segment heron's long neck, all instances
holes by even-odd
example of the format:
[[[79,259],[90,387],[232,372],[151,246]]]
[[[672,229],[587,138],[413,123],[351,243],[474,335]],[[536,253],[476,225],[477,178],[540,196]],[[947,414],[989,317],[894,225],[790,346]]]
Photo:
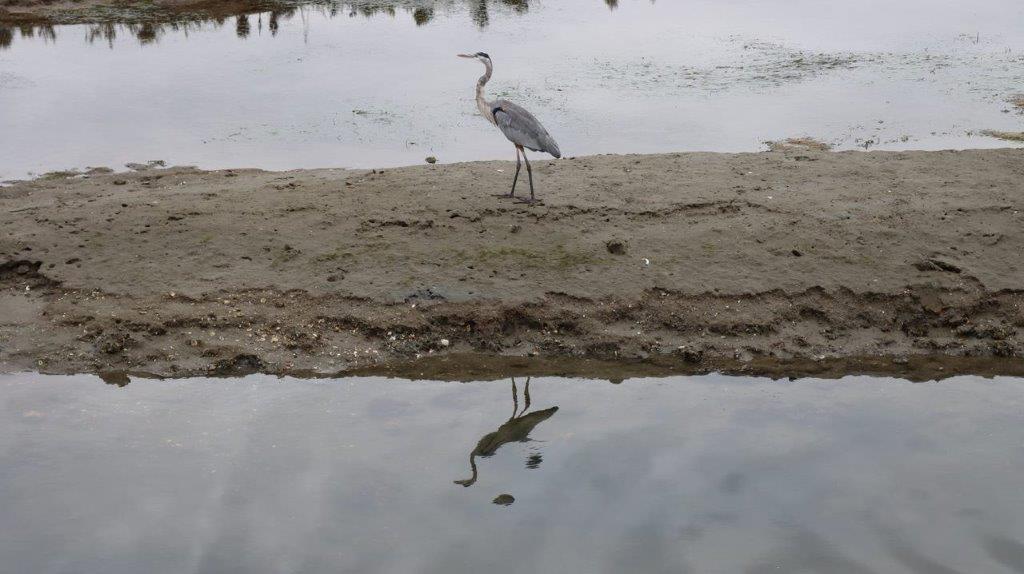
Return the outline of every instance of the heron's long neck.
[[[465,486],[470,486],[476,482],[478,478],[478,471],[477,466],[475,462],[475,454],[471,453],[470,458],[470,462],[472,475],[470,479],[463,481]]]
[[[493,71],[492,65],[488,62],[485,62],[486,70],[483,76],[480,77],[476,86],[476,101],[481,114],[493,124],[495,123],[491,108],[484,96],[484,87],[490,79]]]

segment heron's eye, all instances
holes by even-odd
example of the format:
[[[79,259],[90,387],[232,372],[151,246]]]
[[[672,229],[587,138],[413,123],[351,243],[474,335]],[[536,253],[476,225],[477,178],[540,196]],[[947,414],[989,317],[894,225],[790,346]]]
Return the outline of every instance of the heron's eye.
[[[481,57],[489,59],[489,55],[485,53],[482,52],[478,52],[476,55],[479,57]]]

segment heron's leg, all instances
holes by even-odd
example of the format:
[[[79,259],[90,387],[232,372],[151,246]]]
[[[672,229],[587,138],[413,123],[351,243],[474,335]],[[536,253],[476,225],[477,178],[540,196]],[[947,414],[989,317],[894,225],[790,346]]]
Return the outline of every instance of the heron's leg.
[[[513,411],[513,415],[510,420],[514,419],[517,415],[518,407],[518,397],[516,383],[514,377],[512,377],[512,384],[513,406],[514,406]]]
[[[517,165],[514,177],[511,191],[509,195],[510,197],[514,197],[515,188],[516,188],[517,181],[521,168],[521,163],[520,156],[521,148],[516,145],[516,159]]]
[[[532,167],[530,163],[528,158],[525,153],[525,150],[522,150],[522,154],[525,161],[528,173],[530,188],[531,195],[529,200],[524,200],[525,203],[534,203],[535,201],[534,187],[532,175]]]
[[[528,377],[524,388],[524,392],[525,404],[520,416],[524,414],[529,410],[531,401],[529,391],[530,377]]]
[[[516,146],[516,157],[517,165],[510,193],[506,194],[493,194],[497,197],[515,197],[514,194],[517,182],[521,167],[520,152],[523,150],[518,146]]]

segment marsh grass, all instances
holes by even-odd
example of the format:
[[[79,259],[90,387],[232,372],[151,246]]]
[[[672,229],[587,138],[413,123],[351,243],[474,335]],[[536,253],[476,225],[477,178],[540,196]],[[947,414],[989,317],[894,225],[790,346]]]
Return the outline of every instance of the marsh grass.
[[[65,179],[79,176],[82,173],[77,170],[58,170],[45,173],[40,175],[38,179],[44,180]]]
[[[983,135],[1013,142],[1024,143],[1024,132],[1012,132],[993,130],[984,130],[980,132]]]
[[[788,138],[784,140],[764,142],[770,151],[802,150],[825,151],[831,151],[832,145],[820,141],[812,137],[806,136],[800,137]]]

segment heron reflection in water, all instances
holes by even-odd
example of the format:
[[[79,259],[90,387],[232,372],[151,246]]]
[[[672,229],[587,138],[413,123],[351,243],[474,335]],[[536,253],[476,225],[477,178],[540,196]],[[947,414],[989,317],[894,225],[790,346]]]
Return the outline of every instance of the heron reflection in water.
[[[558,411],[558,407],[554,406],[544,410],[527,413],[530,407],[531,402],[529,390],[530,381],[528,377],[524,387],[524,405],[522,411],[519,411],[518,394],[516,383],[512,378],[513,408],[512,416],[495,431],[487,434],[482,437],[470,454],[471,478],[453,481],[467,488],[477,482],[478,472],[476,461],[477,457],[490,457],[502,446],[511,442],[529,442],[529,433],[540,423],[549,418]],[[540,463],[540,456],[534,455],[529,458],[527,464],[528,468],[536,468]]]

